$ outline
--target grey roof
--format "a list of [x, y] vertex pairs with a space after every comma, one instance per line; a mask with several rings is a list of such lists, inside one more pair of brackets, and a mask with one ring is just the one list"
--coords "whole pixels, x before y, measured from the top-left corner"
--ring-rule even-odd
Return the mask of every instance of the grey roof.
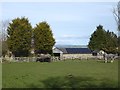
[[53, 51], [53, 53], [63, 53], [62, 50], [58, 49], [59, 48], [54, 48]]
[[68, 53], [66, 49], [67, 48], [59, 48], [59, 50], [61, 50], [64, 54]]

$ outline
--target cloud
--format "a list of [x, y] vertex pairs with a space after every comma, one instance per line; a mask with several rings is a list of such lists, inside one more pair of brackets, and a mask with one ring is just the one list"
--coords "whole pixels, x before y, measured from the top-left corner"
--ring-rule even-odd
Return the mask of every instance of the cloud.
[[89, 39], [90, 36], [89, 35], [81, 36], [75, 35], [65, 34], [65, 35], [58, 37], [55, 38], [62, 39]]
[[56, 38], [56, 44], [60, 44], [71, 45], [86, 45], [88, 42], [90, 36], [89, 35], [87, 36], [88, 35], [84, 36], [80, 36], [68, 34], [64, 35], [61, 36], [57, 37]]
[[58, 39], [56, 40], [56, 44], [60, 45], [58, 44], [69, 45], [76, 45], [77, 44], [75, 40], [67, 39], [68, 40], [64, 39]]
[[76, 39], [56, 39], [56, 45], [86, 45], [88, 42], [87, 38], [86, 40], [78, 39], [80, 40]]

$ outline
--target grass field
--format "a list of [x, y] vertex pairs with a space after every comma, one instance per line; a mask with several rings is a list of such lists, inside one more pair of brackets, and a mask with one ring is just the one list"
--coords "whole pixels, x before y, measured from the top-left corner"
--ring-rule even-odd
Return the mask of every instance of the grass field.
[[92, 60], [83, 60], [81, 61], [77, 60], [71, 61], [73, 60], [69, 60], [65, 61], [61, 61], [48, 63], [33, 62], [13, 63], [3, 63], [2, 66], [2, 77], [3, 83], [2, 81], [3, 88], [60, 88], [79, 88], [84, 87], [82, 88], [98, 87], [96, 88], [102, 87], [106, 87], [113, 88], [118, 86], [118, 61], [114, 61], [113, 63], [107, 63], [99, 62]]

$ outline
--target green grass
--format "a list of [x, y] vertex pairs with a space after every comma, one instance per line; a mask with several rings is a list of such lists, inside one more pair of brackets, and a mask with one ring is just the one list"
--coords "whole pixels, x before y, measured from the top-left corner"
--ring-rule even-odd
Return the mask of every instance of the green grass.
[[3, 88], [39, 88], [46, 87], [44, 88], [65, 87], [87, 87], [117, 87], [118, 81], [118, 61], [114, 61], [113, 63], [108, 63], [98, 62], [94, 60], [83, 60], [81, 61], [77, 60], [71, 61], [73, 60], [68, 60], [66, 61], [62, 61], [47, 63], [34, 62], [12, 63], [3, 63], [2, 66], [2, 82]]

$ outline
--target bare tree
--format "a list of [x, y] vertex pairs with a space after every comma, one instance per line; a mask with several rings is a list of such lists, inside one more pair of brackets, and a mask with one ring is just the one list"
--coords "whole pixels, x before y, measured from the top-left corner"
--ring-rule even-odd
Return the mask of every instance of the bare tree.
[[120, 0], [117, 4], [116, 8], [114, 8], [113, 12], [115, 19], [117, 23], [118, 31], [118, 45], [117, 49], [118, 51], [118, 55], [120, 55], [120, 42], [119, 44], [120, 40], [119, 37], [120, 39]]
[[0, 56], [1, 56], [6, 53], [8, 49], [7, 46], [6, 39], [7, 41], [7, 29], [9, 24], [9, 20], [3, 20], [5, 21], [0, 21]]
[[118, 29], [119, 32], [120, 30], [120, 1], [119, 1], [116, 7], [117, 8], [114, 8], [113, 12], [115, 19], [117, 23]]
[[10, 21], [8, 20], [3, 20], [5, 21], [0, 21], [0, 29], [1, 27], [0, 32], [0, 34], [1, 38], [0, 36], [1, 41], [6, 41], [7, 37], [7, 29]]

